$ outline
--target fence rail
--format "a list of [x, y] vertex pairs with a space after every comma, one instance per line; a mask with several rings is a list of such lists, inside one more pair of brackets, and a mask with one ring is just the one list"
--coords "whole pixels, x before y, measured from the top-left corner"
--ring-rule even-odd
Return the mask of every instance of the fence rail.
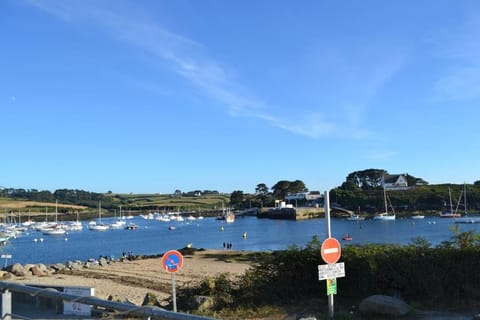
[[2, 301], [1, 319], [9, 320], [12, 319], [12, 302], [11, 293], [16, 292], [26, 294], [37, 297], [42, 297], [58, 301], [75, 302], [93, 306], [102, 307], [106, 309], [118, 311], [125, 314], [140, 316], [150, 319], [181, 320], [213, 320], [213, 318], [199, 316], [175, 312], [169, 311], [158, 307], [150, 306], [139, 306], [106, 300], [101, 299], [89, 296], [81, 296], [65, 293], [52, 288], [40, 288], [17, 283], [5, 282], [0, 282], [0, 289], [2, 292], [1, 303]]

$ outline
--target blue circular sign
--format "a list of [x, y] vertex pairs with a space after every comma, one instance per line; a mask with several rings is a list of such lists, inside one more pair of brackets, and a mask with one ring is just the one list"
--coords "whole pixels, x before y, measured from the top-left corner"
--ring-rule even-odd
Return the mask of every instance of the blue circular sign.
[[166, 252], [163, 256], [161, 261], [162, 265], [162, 266], [166, 271], [170, 273], [174, 273], [181, 269], [183, 265], [183, 257], [181, 253], [175, 250], [171, 250]]

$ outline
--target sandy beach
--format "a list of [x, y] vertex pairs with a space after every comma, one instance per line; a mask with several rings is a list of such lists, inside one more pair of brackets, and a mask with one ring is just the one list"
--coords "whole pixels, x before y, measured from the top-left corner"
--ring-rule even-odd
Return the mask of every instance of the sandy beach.
[[[95, 296], [102, 299], [106, 299], [111, 296], [114, 300], [129, 301], [140, 306], [146, 294], [151, 293], [155, 294], [159, 300], [167, 298], [171, 295], [171, 274], [162, 269], [161, 258], [146, 258], [136, 260], [120, 262], [113, 262], [106, 266], [100, 266], [62, 273], [57, 273], [46, 276], [15, 277], [7, 281], [29, 284], [60, 286], [86, 286], [95, 288]], [[242, 261], [249, 254], [245, 252], [222, 250], [207, 250], [203, 251], [196, 251], [192, 254], [184, 255], [183, 267], [175, 275], [176, 284], [178, 288], [196, 283], [209, 276], [214, 276], [221, 273], [227, 273], [234, 276], [243, 274], [250, 266], [249, 261]]]

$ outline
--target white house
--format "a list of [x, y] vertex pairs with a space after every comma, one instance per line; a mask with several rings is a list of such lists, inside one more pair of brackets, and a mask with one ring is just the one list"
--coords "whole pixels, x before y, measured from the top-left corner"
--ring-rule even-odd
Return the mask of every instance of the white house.
[[408, 188], [408, 183], [405, 175], [399, 174], [395, 174], [397, 175], [385, 175], [383, 178], [383, 184], [386, 190], [407, 190]]

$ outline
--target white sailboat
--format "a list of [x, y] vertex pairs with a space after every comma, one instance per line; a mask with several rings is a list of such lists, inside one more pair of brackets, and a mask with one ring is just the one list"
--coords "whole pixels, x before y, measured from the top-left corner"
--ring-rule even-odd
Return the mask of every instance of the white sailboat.
[[355, 213], [351, 212], [349, 217], [347, 217], [347, 221], [361, 221], [365, 220], [365, 217], [360, 215], [360, 207], [358, 207], [358, 214], [353, 214]]
[[[480, 223], [480, 217], [473, 215], [475, 216], [468, 215], [467, 206], [466, 185], [464, 182], [464, 188], [463, 192], [464, 200], [464, 216], [457, 219], [455, 219], [455, 223], [462, 223], [467, 224]], [[457, 203], [457, 207], [458, 209], [458, 205]]]
[[392, 213], [389, 213], [388, 211], [387, 196], [386, 192], [385, 183], [384, 177], [382, 177], [383, 192], [384, 198], [384, 202], [385, 212], [381, 213], [375, 215], [373, 219], [376, 220], [384, 220], [388, 221], [395, 220], [396, 218], [395, 212], [393, 212], [393, 206], [392, 209]]
[[454, 212], [453, 208], [451, 192], [450, 186], [448, 189], [449, 191], [449, 196], [450, 210], [445, 211], [440, 213], [439, 216], [441, 218], [457, 218], [462, 216], [455, 210]]
[[[120, 205], [120, 215], [118, 219], [114, 222], [111, 225], [112, 228], [117, 229], [124, 228], [126, 224], [126, 222], [122, 217], [122, 209]], [[116, 212], [115, 215], [116, 217]]]
[[42, 229], [42, 233], [46, 235], [63, 235], [67, 233], [67, 231], [64, 225], [62, 224], [58, 224], [58, 199], [56, 202], [55, 219], [55, 223], [52, 224]]
[[83, 228], [83, 226], [80, 220], [79, 219], [79, 214], [77, 210], [77, 220], [70, 223], [69, 228], [70, 231], [81, 231]]
[[105, 231], [109, 229], [109, 226], [102, 223], [101, 220], [101, 202], [99, 202], [99, 218], [98, 223], [94, 222], [90, 222], [89, 225], [89, 229], [93, 231]]

